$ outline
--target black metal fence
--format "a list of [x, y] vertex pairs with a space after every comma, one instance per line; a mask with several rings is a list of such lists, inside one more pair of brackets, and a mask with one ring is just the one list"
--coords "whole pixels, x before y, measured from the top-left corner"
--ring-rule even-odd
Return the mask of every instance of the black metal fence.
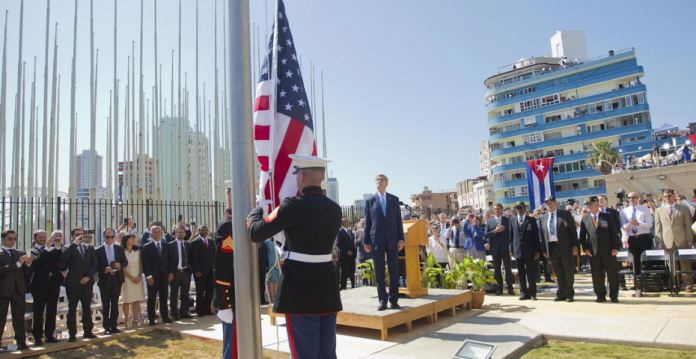
[[138, 234], [142, 234], [151, 222], [161, 222], [168, 230], [179, 221], [180, 216], [186, 223], [195, 222], [199, 225], [207, 224], [213, 232], [219, 219], [224, 213], [225, 205], [217, 201], [208, 202], [184, 201], [129, 200], [121, 202], [102, 200], [91, 201], [78, 199], [74, 200], [58, 197], [52, 199], [44, 198], [22, 198], [0, 197], [1, 214], [0, 225], [3, 230], [10, 228], [18, 232], [18, 248], [25, 249], [31, 246], [32, 233], [39, 229], [48, 231], [59, 230], [67, 237], [71, 228], [80, 227], [87, 229], [93, 229], [99, 234], [95, 236], [95, 244], [101, 244], [103, 239], [101, 233], [107, 227], [117, 228], [128, 219], [132, 219]]

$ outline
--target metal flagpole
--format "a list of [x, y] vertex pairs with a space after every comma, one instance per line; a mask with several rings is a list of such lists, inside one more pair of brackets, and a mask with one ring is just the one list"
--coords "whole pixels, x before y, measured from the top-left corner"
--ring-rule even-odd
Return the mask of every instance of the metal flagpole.
[[[25, 108], [26, 86], [26, 63], [24, 60], [23, 64], [22, 75], [22, 84], [21, 115], [20, 149], [21, 154], [20, 157], [20, 177], [19, 184], [20, 192], [19, 190], [20, 197], [25, 197], [25, 173], [24, 169], [25, 157]], [[18, 236], [19, 238], [23, 238], [22, 236]]]
[[199, 113], [199, 107], [200, 103], [199, 94], [199, 86], [198, 88], [199, 81], [198, 72], [199, 68], [198, 57], [198, 0], [196, 0], [196, 98], [196, 125], [195, 129], [196, 137], [195, 150], [194, 152], [195, 156], [194, 158], [195, 160], [192, 166], [196, 166], [193, 172], [194, 176], [194, 185], [193, 183], [195, 193], [194, 198], [196, 201], [200, 200], [199, 183], [200, 164], [199, 157], [199, 145], [200, 135], [198, 127], [200, 118]]
[[137, 156], [136, 150], [135, 129], [135, 79], [135, 66], [134, 62], [135, 58], [135, 41], [132, 41], [132, 55], [130, 59], [132, 68], [131, 77], [130, 97], [129, 110], [131, 111], [129, 119], [130, 121], [130, 142], [132, 155], [130, 157], [131, 164], [130, 177], [131, 181], [130, 186], [132, 192], [129, 198], [132, 200], [137, 198], [136, 174], [135, 169], [136, 169], [135, 164]]
[[[34, 170], [35, 165], [34, 158], [34, 142], [36, 129], [34, 125], [35, 123], [34, 111], [35, 105], [36, 83], [36, 61], [37, 57], [35, 55], [34, 60], [34, 67], [32, 87], [31, 101], [30, 110], [31, 111], [30, 118], [30, 128], [29, 135], [30, 133], [29, 146], [29, 155], [26, 198], [32, 198], [34, 195], [34, 177], [35, 179]], [[31, 214], [29, 217], [32, 218]]]
[[60, 113], [60, 83], [61, 77], [59, 74], [58, 78], [57, 109], [55, 124], [56, 132], [55, 139], [56, 137], [55, 154], [55, 161], [54, 174], [55, 178], [54, 183], [54, 194], [58, 194], [58, 187], [59, 161], [59, 135]]
[[144, 0], [141, 0], [141, 19], [140, 42], [140, 61], [139, 96], [139, 149], [138, 153], [137, 168], [139, 177], [138, 184], [138, 200], [142, 201], [146, 198], [145, 193], [146, 184], [145, 183], [145, 176], [144, 137], [143, 137], [145, 130], [144, 101], [143, 78], [143, 8]]
[[[95, 203], [97, 202], [96, 193], [96, 189], [97, 185], [96, 180], [96, 111], [96, 105], [98, 78], [98, 59], [99, 49], [96, 49], [96, 55], [94, 73], [94, 81], [93, 92], [94, 100], [92, 110], [92, 121], [90, 141], [91, 145], [90, 158], [91, 156], [90, 172], [90, 202]], [[89, 224], [91, 229], [95, 229], [97, 222], [94, 215], [89, 215]], [[92, 37], [95, 35], [92, 32]], [[100, 239], [100, 236], [96, 237]]]
[[[93, 0], [90, 0], [90, 69], [91, 73], [90, 78], [90, 184], [89, 201], [93, 203], [96, 198], [96, 127], [96, 121], [94, 108], [95, 102], [95, 88], [94, 80], [95, 76], [94, 72], [95, 70], [94, 41], [93, 18]], [[89, 225], [92, 230], [93, 228], [93, 216], [89, 216]]]
[[[55, 126], [56, 104], [57, 82], [57, 52], [58, 48], [57, 41], [57, 33], [58, 23], [56, 23], [55, 28], [54, 51], [53, 71], [52, 78], [51, 111], [49, 122], [49, 133], [50, 139], [49, 154], [48, 182], [47, 197], [49, 201], [52, 201], [54, 197], [54, 185], [55, 173], [54, 169], [55, 153]], [[47, 207], [47, 213], [45, 221], [46, 224], [45, 229], [49, 234], [53, 229], [53, 212], [54, 208], [52, 204]]]
[[[119, 165], [118, 156], [118, 125], [119, 89], [119, 82], [117, 78], [117, 0], [114, 0], [114, 81], [113, 96], [114, 106], [112, 123], [113, 121], [113, 130], [112, 134], [113, 140], [113, 175], [116, 182], [114, 184], [112, 201], [118, 202], [119, 182], [118, 169]], [[118, 211], [114, 215], [115, 220], [114, 225], [118, 224]]]
[[182, 114], [181, 87], [181, 0], [179, 0], [179, 31], [178, 64], [178, 89], [177, 93], [178, 99], [177, 103], [178, 111], [178, 138], [177, 147], [178, 161], [176, 161], [177, 165], [177, 170], [176, 174], [178, 178], [178, 186], [177, 191], [179, 200], [183, 200], [183, 190], [182, 186], [184, 181], [183, 174], [183, 165], [180, 163], [183, 156], [182, 127]]
[[[48, 79], [49, 39], [49, 34], [50, 4], [50, 0], [47, 0], [46, 21], [45, 55], [44, 78], [44, 91], [43, 114], [43, 128], [42, 165], [41, 185], [42, 187], [41, 194], [42, 198], [47, 196], [48, 156], [48, 88]], [[76, 1], [76, 8], [77, 6], [77, 0]]]
[[254, 206], [254, 181], [252, 147], [251, 81], [250, 76], [249, 12], [248, 0], [228, 1], [229, 25], [229, 51], [237, 56], [230, 56], [230, 90], [228, 94], [232, 106], [230, 146], [232, 153], [230, 164], [232, 171], [232, 215], [233, 238], [236, 238], [234, 255], [235, 269], [236, 318], [237, 327], [245, 329], [237, 332], [239, 358], [262, 359], [260, 316], [260, 304], [258, 296], [249, 294], [259, 292], [258, 263], [255, 246], [251, 241], [246, 226], [246, 216]]
[[5, 196], [5, 191], [7, 186], [6, 177], [6, 108], [6, 84], [7, 80], [6, 63], [7, 30], [7, 23], [9, 11], [7, 9], [6, 11], [3, 46], [2, 65], [2, 83], [0, 93], [0, 159], [2, 160], [0, 164], [0, 196]]
[[[155, 187], [153, 197], [157, 200], [161, 199], [160, 190], [161, 192], [161, 186], [159, 168], [159, 162], [161, 154], [159, 150], [155, 150], [156, 146], [159, 146], [160, 139], [158, 137], [160, 125], [161, 111], [161, 64], [160, 67], [159, 81], [160, 85], [159, 93], [157, 88], [158, 80], [157, 68], [158, 64], [157, 55], [157, 1], [154, 0], [154, 56], [155, 74], [153, 107], [153, 155], [156, 154], [153, 159], [153, 176], [155, 176], [153, 183]], [[154, 141], [156, 137], [158, 141]]]
[[[218, 85], [218, 77], [217, 54], [217, 0], [215, 0], [214, 43], [214, 58], [215, 62], [214, 66], [215, 82], [215, 88], [214, 92], [215, 100], [215, 114], [214, 118], [215, 124], [215, 143], [214, 147], [215, 159], [215, 163], [221, 163], [220, 158], [221, 150], [220, 152], [219, 135], [219, 118]], [[221, 165], [220, 164], [214, 167], [214, 172], [215, 198], [222, 202], [224, 197], [220, 195], [221, 191], [220, 184], [223, 180], [221, 174]]]
[[[170, 147], [172, 151], [168, 151], [168, 157], [167, 166], [169, 182], [169, 199], [175, 201], [179, 199], [177, 187], [178, 177], [175, 171], [175, 167], [173, 161], [176, 156], [174, 148]], [[169, 115], [170, 121], [169, 127], [170, 127], [168, 142], [171, 145], [174, 133], [174, 63], [174, 56], [175, 50], [172, 50], [172, 59], [171, 80], [170, 117]]]
[[[76, 145], [76, 128], [77, 115], [75, 111], [76, 79], [76, 71], [77, 21], [77, 12], [78, 0], [75, 0], [74, 23], [74, 29], [73, 52], [71, 78], [71, 108], [70, 133], [69, 182], [69, 197], [71, 202], [74, 202], [76, 198], [76, 190], [75, 186], [76, 182], [76, 155], [75, 151]], [[74, 208], [70, 208], [69, 211], [70, 217], [69, 224], [71, 225], [75, 223], [76, 215]]]
[[230, 164], [229, 130], [228, 119], [228, 105], [227, 97], [224, 95], [230, 93], [227, 89], [227, 52], [226, 27], [225, 2], [223, 2], [223, 92], [223, 114], [222, 118], [225, 124], [224, 129], [225, 139], [225, 143], [224, 172], [224, 181], [231, 177], [229, 162]]
[[111, 204], [113, 199], [112, 194], [113, 187], [112, 183], [113, 179], [113, 170], [111, 166], [112, 160], [112, 152], [113, 154], [112, 146], [113, 132], [111, 128], [112, 118], [112, 109], [113, 91], [110, 91], [110, 101], [108, 121], [107, 130], [107, 161], [106, 159], [107, 167], [106, 198], [108, 204], [106, 208], [107, 227], [112, 226], [109, 224], [113, 223], [112, 218]]
[[[322, 98], [321, 96], [322, 114], [322, 129], [323, 151], [323, 157], [327, 159], [326, 138], [325, 124], [324, 109], [324, 98], [323, 75], [323, 70], [321, 73], [321, 92]], [[327, 184], [328, 182], [329, 175], [328, 170], [328, 165], [327, 163], [325, 177], [327, 180]]]
[[20, 112], [18, 111], [20, 107], [21, 88], [22, 68], [22, 55], [23, 33], [23, 10], [24, 0], [22, 0], [20, 8], [20, 34], [19, 41], [18, 64], [17, 87], [15, 103], [15, 133], [13, 147], [14, 161], [12, 187], [13, 185], [13, 190], [12, 197], [19, 197], [19, 189], [18, 185], [19, 181], [19, 154], [17, 141], [19, 136], [19, 132], [18, 130], [20, 125], [19, 120]]

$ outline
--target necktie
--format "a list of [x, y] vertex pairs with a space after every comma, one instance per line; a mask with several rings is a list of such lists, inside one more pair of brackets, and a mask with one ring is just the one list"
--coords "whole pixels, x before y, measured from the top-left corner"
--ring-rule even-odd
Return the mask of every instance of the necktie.
[[207, 239], [202, 240], [204, 241], [204, 245], [205, 243], [207, 250], [209, 248], [208, 245]]
[[14, 262], [14, 249], [9, 249], [9, 253], [11, 257], [13, 260]]
[[597, 228], [597, 221], [596, 217], [597, 219], [596, 215], [593, 214], [592, 216], [594, 227]]
[[156, 244], [158, 252], [159, 252], [160, 258], [162, 254], [162, 252], [161, 247], [159, 242], [156, 243]]
[[79, 245], [79, 250], [82, 258], [84, 261], [84, 249], [82, 245]]
[[459, 248], [459, 235], [458, 228], [455, 227], [454, 230], [455, 236], [454, 245], [455, 243], [455, 248]]
[[380, 194], [380, 199], [383, 212], [383, 213], [386, 218], [386, 198], [385, 194]]
[[187, 267], [186, 254], [185, 249], [185, 245], [183, 241], [180, 241], [182, 257], [182, 268], [186, 268]]
[[[638, 229], [635, 225], [631, 225], [631, 230], [633, 234], [636, 234], [638, 230]], [[636, 213], [637, 211], [635, 207], [633, 209], [632, 220], [635, 220], [637, 215]]]
[[671, 221], [673, 218], [672, 219], [673, 215], [673, 210], [672, 206], [669, 206], [669, 216]]
[[556, 234], [556, 227], [555, 212], [553, 212], [551, 213], [550, 224], [550, 231], [549, 229], [550, 235], [555, 236]]

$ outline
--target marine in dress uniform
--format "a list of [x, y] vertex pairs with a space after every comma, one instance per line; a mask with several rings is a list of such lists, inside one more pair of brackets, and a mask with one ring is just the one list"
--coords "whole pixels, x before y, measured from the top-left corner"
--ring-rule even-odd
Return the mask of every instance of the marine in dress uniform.
[[260, 207], [252, 210], [248, 218], [248, 228], [252, 242], [259, 243], [284, 230], [286, 240], [284, 249], [287, 255], [282, 268], [273, 311], [286, 314], [287, 326], [291, 357], [295, 359], [315, 358], [336, 359], [336, 315], [342, 308], [337, 277], [331, 259], [333, 244], [341, 226], [342, 212], [340, 206], [325, 196], [319, 186], [324, 178], [324, 169], [328, 160], [313, 156], [289, 155], [296, 162], [297, 186], [301, 191], [299, 196], [285, 199], [271, 214], [264, 218], [263, 211]]
[[579, 240], [586, 254], [590, 257], [590, 261], [592, 272], [592, 278], [594, 290], [597, 297], [596, 302], [606, 302], [605, 271], [610, 290], [609, 295], [612, 302], [619, 303], [618, 296], [619, 289], [618, 276], [618, 264], [616, 256], [622, 244], [619, 234], [619, 224], [616, 224], [611, 214], [599, 211], [598, 199], [595, 195], [588, 198], [585, 202], [591, 212], [581, 219], [580, 235]]
[[217, 226], [215, 242], [214, 269], [215, 287], [214, 291], [213, 306], [219, 309], [218, 317], [221, 319], [223, 328], [223, 359], [238, 359], [238, 354], [236, 325], [234, 271], [234, 243], [232, 235], [232, 228], [231, 193], [229, 187], [226, 191], [227, 199], [227, 207], [225, 211], [225, 215]]

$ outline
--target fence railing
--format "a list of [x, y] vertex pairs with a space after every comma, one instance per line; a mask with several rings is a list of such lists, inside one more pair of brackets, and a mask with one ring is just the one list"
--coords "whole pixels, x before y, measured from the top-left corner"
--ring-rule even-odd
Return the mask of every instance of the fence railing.
[[2, 213], [0, 225], [3, 230], [10, 228], [17, 232], [17, 248], [24, 249], [31, 247], [33, 232], [40, 229], [47, 231], [49, 236], [53, 230], [61, 230], [65, 237], [69, 237], [70, 228], [79, 227], [96, 230], [94, 245], [100, 245], [103, 239], [102, 231], [106, 228], [117, 228], [128, 218], [132, 219], [138, 234], [142, 234], [151, 222], [161, 222], [168, 230], [182, 218], [186, 223], [195, 222], [199, 225], [207, 224], [213, 232], [219, 219], [224, 213], [225, 205], [220, 202], [183, 201], [129, 200], [122, 202], [102, 200], [91, 201], [78, 199], [74, 200], [60, 197], [52, 198], [22, 198], [0, 197], [0, 209]]

